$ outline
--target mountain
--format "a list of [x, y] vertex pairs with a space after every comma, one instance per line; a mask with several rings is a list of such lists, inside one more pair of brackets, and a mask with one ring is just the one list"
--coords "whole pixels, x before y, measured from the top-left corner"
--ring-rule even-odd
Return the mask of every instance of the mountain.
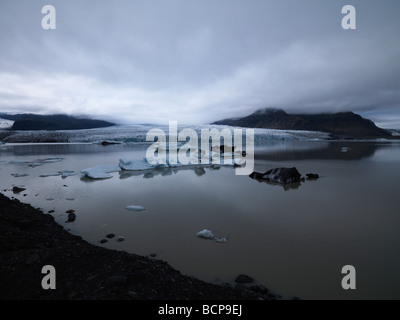
[[330, 133], [333, 138], [359, 138], [363, 139], [372, 138], [393, 138], [392, 134], [386, 130], [379, 128], [370, 120], [362, 118], [360, 115], [350, 112], [311, 114], [288, 114], [284, 111], [280, 109], [261, 109], [248, 116], [237, 119], [228, 119], [215, 122], [213, 124], [253, 128], [261, 128], [287, 130], [297, 130], [318, 131]]
[[89, 129], [96, 128], [109, 127], [116, 124], [109, 122], [101, 120], [97, 120], [85, 118], [81, 118], [65, 115], [60, 114], [56, 115], [46, 115], [24, 114], [19, 114], [11, 115], [0, 113], [0, 118], [8, 120], [14, 122], [11, 128], [13, 130], [68, 130]]

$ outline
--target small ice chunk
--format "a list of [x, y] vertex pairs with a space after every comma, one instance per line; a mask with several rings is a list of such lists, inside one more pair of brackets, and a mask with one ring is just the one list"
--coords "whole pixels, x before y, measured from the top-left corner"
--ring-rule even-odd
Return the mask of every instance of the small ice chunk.
[[25, 177], [30, 175], [26, 173], [21, 174], [15, 173], [14, 173], [10, 175], [14, 176], [12, 177]]
[[76, 175], [77, 173], [74, 171], [66, 170], [63, 170], [59, 171], [59, 172], [63, 178]]
[[60, 173], [58, 172], [53, 172], [55, 173], [43, 174], [38, 177], [45, 177], [56, 176], [60, 176]]
[[49, 158], [39, 160], [40, 162], [45, 163], [50, 163], [59, 162], [63, 160], [62, 158], [51, 157]]
[[36, 167], [41, 166], [41, 163], [35, 162], [33, 162], [28, 165], [28, 166], [32, 167]]
[[29, 160], [13, 160], [9, 162], [11, 163], [9, 164], [30, 164], [33, 162]]
[[341, 152], [346, 153], [344, 152], [348, 152], [349, 148], [347, 147], [342, 147], [341, 150]]
[[208, 230], [209, 229], [205, 229], [197, 233], [197, 236], [201, 238], [208, 239], [215, 239], [215, 237], [212, 231]]
[[214, 241], [218, 243], [225, 243], [229, 240], [225, 237], [221, 237], [223, 238], [215, 238]]
[[100, 165], [102, 166], [98, 166], [81, 170], [81, 174], [82, 173], [86, 176], [93, 179], [106, 179], [113, 178], [111, 177], [113, 176], [108, 173], [117, 172], [118, 172], [122, 169], [118, 166], [114, 165]]
[[144, 207], [136, 205], [129, 205], [125, 207], [126, 210], [139, 212], [141, 211], [145, 211], [146, 209]]
[[119, 167], [123, 170], [130, 171], [138, 171], [154, 169], [154, 167], [148, 163], [145, 159], [130, 160], [124, 159], [120, 159]]

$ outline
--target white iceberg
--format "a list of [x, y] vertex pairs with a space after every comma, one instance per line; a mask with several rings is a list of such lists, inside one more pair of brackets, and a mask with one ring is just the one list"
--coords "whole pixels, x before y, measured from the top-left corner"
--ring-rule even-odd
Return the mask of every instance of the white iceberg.
[[127, 171], [140, 171], [154, 169], [154, 166], [150, 165], [145, 159], [135, 160], [120, 159], [120, 161], [119, 165], [120, 169]]
[[211, 240], [215, 238], [215, 236], [212, 231], [208, 230], [209, 229], [205, 229], [197, 233], [197, 236], [201, 238], [207, 239], [211, 239]]
[[43, 174], [38, 177], [45, 177], [56, 176], [60, 176], [60, 173], [58, 172], [53, 172], [55, 173]]
[[118, 172], [122, 169], [118, 166], [114, 165], [102, 165], [98, 166], [81, 170], [81, 174], [82, 173], [86, 176], [93, 179], [106, 179], [113, 178], [111, 177], [113, 176], [108, 173], [117, 172]]
[[215, 236], [213, 232], [211, 230], [205, 229], [197, 233], [197, 236], [201, 238], [209, 240], [213, 240], [218, 243], [225, 243], [229, 240], [225, 237], [219, 238]]
[[139, 212], [141, 211], [145, 211], [146, 209], [144, 207], [136, 205], [129, 205], [125, 207], [126, 210]]

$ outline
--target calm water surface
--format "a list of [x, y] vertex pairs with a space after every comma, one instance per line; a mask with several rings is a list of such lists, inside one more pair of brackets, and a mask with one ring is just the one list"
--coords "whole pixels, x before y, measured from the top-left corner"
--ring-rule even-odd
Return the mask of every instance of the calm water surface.
[[[183, 273], [211, 282], [231, 282], [240, 273], [246, 273], [287, 299], [295, 295], [305, 299], [400, 299], [400, 258], [398, 254], [400, 246], [399, 184], [400, 178], [400, 144], [378, 142], [275, 142], [258, 147], [256, 154], [256, 171], [264, 171], [277, 167], [296, 167], [304, 175], [311, 172], [322, 176], [319, 180], [306, 182], [290, 188], [255, 181], [246, 176], [236, 176], [234, 169], [226, 167], [219, 168], [164, 170], [146, 174], [114, 173], [112, 179], [97, 181], [83, 178], [81, 174], [63, 179], [59, 176], [42, 178], [38, 176], [61, 170], [72, 170], [78, 172], [82, 169], [104, 164], [118, 164], [119, 158], [138, 159], [145, 156], [146, 145], [131, 146], [123, 145], [102, 146], [90, 144], [22, 145], [0, 145], [0, 186], [6, 195], [13, 196], [11, 189], [13, 185], [23, 185], [28, 189], [15, 197], [46, 211], [55, 210], [54, 217], [58, 223], [92, 243], [143, 255], [156, 254], [156, 259], [165, 260]], [[351, 264], [357, 269], [357, 290], [349, 292], [341, 288], [341, 267]], [[36, 160], [60, 156], [60, 161], [31, 168], [25, 164], [10, 164], [12, 160]], [[210, 229], [218, 236], [229, 238], [225, 244], [199, 239], [195, 234], [204, 229]], [[125, 241], [117, 242], [115, 238], [102, 245], [98, 242], [110, 233], [125, 237]], [[68, 209], [76, 209], [77, 219], [72, 223], [65, 223]], [[140, 205], [147, 209], [143, 212], [125, 211], [126, 205]], [[10, 174], [29, 174], [23, 177], [15, 177]]]

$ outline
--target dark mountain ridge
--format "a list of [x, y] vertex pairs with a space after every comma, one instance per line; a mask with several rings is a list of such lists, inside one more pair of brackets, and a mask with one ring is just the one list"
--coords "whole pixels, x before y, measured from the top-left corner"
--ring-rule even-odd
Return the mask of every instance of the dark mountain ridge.
[[392, 134], [388, 131], [378, 127], [370, 120], [362, 118], [361, 116], [352, 112], [327, 113], [315, 114], [287, 114], [284, 110], [278, 109], [261, 109], [248, 116], [238, 119], [228, 119], [215, 122], [213, 124], [234, 126], [252, 128], [260, 128], [286, 130], [297, 130], [318, 131], [330, 133], [333, 138], [359, 138], [363, 139], [374, 138], [393, 138]]
[[11, 129], [12, 130], [71, 130], [88, 129], [108, 127], [115, 125], [115, 124], [107, 121], [84, 118], [75, 117], [61, 114], [51, 115], [22, 114], [17, 114], [11, 115], [3, 113], [0, 113], [0, 118], [15, 121]]

